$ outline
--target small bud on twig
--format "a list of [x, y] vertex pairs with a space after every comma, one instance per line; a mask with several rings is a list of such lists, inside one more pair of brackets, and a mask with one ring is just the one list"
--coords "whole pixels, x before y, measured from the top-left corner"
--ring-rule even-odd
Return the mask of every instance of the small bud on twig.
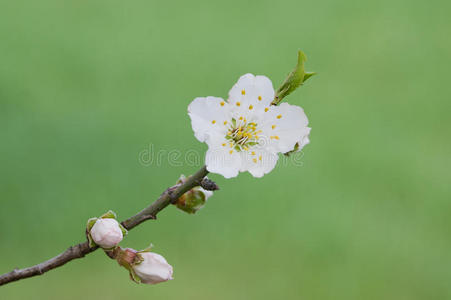
[[164, 257], [156, 253], [150, 252], [152, 245], [149, 247], [141, 251], [137, 251], [131, 248], [127, 248], [123, 249], [119, 247], [115, 249], [115, 257], [119, 264], [128, 270], [130, 275], [131, 280], [137, 283], [154, 284], [170, 280], [172, 280], [173, 269], [171, 265], [169, 265]]
[[127, 233], [127, 231], [121, 224], [117, 222], [115, 212], [110, 211], [98, 218], [92, 218], [88, 220], [87, 229], [87, 236], [91, 247], [97, 245], [106, 250], [112, 249], [118, 245], [122, 240]]
[[[176, 200], [173, 204], [178, 208], [188, 213], [193, 214], [205, 206], [207, 199], [213, 195], [212, 190], [216, 190], [220, 188], [212, 181], [206, 177], [200, 182], [201, 186], [195, 187], [185, 193]], [[183, 184], [186, 180], [185, 176], [182, 174], [177, 184]], [[202, 187], [204, 184], [209, 190]]]
[[133, 266], [133, 269], [135, 273], [140, 279], [142, 283], [149, 284], [154, 284], [174, 279], [173, 278], [173, 267], [170, 265], [168, 263], [164, 257], [156, 253], [150, 252], [143, 252], [138, 254], [143, 259], [140, 263]]

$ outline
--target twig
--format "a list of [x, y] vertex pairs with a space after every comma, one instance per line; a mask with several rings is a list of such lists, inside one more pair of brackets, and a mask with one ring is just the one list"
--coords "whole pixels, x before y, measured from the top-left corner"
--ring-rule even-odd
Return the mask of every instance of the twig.
[[[177, 200], [182, 195], [194, 187], [201, 185], [201, 180], [209, 173], [204, 165], [201, 169], [187, 179], [183, 184], [179, 184], [169, 188], [164, 191], [159, 198], [150, 205], [132, 217], [120, 223], [128, 230], [130, 230], [147, 220], [152, 219], [156, 219], [156, 215], [167, 206]], [[0, 285], [2, 285], [15, 281], [38, 275], [41, 275], [48, 271], [61, 266], [74, 259], [81, 258], [90, 253], [98, 249], [98, 247], [89, 247], [88, 241], [70, 247], [62, 253], [46, 261], [31, 267], [20, 269], [16, 269], [0, 276]]]

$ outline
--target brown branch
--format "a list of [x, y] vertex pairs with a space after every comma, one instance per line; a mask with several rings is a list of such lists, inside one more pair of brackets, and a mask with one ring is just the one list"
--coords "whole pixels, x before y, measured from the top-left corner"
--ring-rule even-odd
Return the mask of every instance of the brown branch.
[[[177, 200], [182, 195], [194, 187], [201, 185], [204, 186], [202, 180], [208, 173], [204, 165], [201, 169], [191, 176], [182, 184], [176, 185], [165, 190], [157, 200], [134, 216], [120, 223], [128, 230], [130, 230], [147, 220], [152, 219], [156, 219], [156, 215], [167, 206]], [[70, 247], [62, 253], [46, 261], [31, 267], [22, 269], [16, 269], [0, 276], [0, 285], [2, 285], [15, 281], [38, 275], [41, 275], [48, 271], [61, 266], [74, 259], [81, 258], [90, 253], [98, 249], [98, 247], [89, 247], [88, 241]]]

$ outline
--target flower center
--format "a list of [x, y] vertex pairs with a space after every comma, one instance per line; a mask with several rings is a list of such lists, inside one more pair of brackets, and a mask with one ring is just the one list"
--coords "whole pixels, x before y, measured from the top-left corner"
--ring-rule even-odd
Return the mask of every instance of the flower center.
[[229, 146], [239, 152], [243, 150], [247, 151], [249, 148], [258, 144], [259, 135], [262, 131], [257, 129], [257, 123], [253, 122], [248, 122], [244, 117], [240, 117], [238, 122], [233, 117], [225, 138], [229, 141]]

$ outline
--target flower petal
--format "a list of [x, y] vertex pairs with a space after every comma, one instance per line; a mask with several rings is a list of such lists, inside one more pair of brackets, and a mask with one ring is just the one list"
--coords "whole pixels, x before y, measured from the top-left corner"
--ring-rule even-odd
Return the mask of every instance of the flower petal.
[[302, 108], [298, 106], [287, 104], [289, 103], [283, 103], [278, 106], [271, 106], [269, 109], [262, 125], [262, 135], [264, 138], [266, 147], [273, 152], [280, 152], [285, 153], [292, 150], [297, 142], [302, 143], [309, 133], [308, 120]]
[[[271, 81], [268, 77], [260, 75], [255, 76], [255, 91], [256, 91], [258, 95], [257, 96], [258, 103], [259, 103], [266, 107], [267, 106], [274, 100], [275, 92]], [[261, 98], [260, 100], [258, 97], [259, 95]]]
[[298, 141], [298, 146], [299, 144], [298, 151], [302, 149], [305, 145], [309, 144], [310, 142], [309, 136], [311, 129], [310, 127], [306, 127], [306, 130], [303, 132], [306, 133], [302, 136], [300, 141]]
[[268, 107], [274, 98], [274, 89], [272, 83], [268, 77], [259, 75], [255, 76], [249, 73], [242, 76], [229, 92], [229, 96], [228, 101], [231, 106], [232, 111], [234, 112], [237, 117], [242, 116], [247, 119], [258, 120], [259, 115], [264, 111], [265, 107]]
[[242, 167], [240, 171], [248, 171], [255, 177], [261, 177], [266, 174], [273, 170], [276, 164], [278, 159], [278, 155], [274, 153], [265, 150], [265, 149], [258, 148], [247, 151], [241, 152]]
[[238, 174], [242, 163], [240, 154], [234, 149], [230, 148], [225, 138], [221, 139], [212, 137], [208, 141], [209, 148], [206, 154], [205, 163], [208, 171], [212, 173], [216, 173], [228, 178], [236, 177]]
[[211, 134], [224, 136], [227, 131], [227, 126], [223, 123], [230, 120], [229, 105], [221, 98], [209, 96], [205, 98], [201, 97], [193, 100], [188, 107], [188, 114], [190, 117], [192, 126], [195, 136], [199, 141], [204, 142]]

